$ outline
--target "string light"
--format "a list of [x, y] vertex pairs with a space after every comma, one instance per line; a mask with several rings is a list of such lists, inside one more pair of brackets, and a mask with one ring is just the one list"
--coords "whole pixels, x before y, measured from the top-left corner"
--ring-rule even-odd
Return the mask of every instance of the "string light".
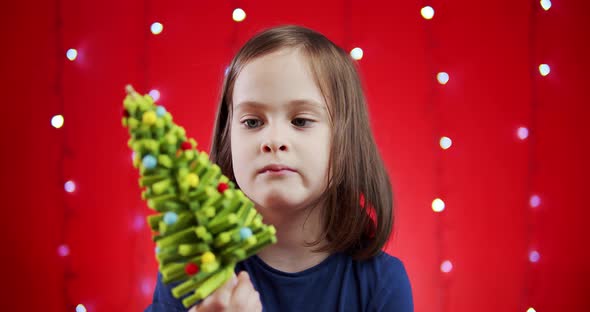
[[437, 81], [442, 85], [444, 85], [449, 81], [449, 77], [448, 73], [444, 72], [439, 72], [437, 75]]
[[517, 135], [519, 139], [523, 140], [527, 139], [529, 135], [529, 131], [528, 128], [524, 127], [519, 127], [517, 130]]
[[163, 24], [162, 24], [158, 22], [154, 22], [153, 24], [152, 22], [150, 29], [153, 35], [159, 35], [163, 30]]
[[152, 288], [153, 290], [152, 284], [153, 284], [151, 280], [147, 278], [144, 278], [140, 283], [140, 292], [146, 297], [151, 295], [152, 293]]
[[150, 90], [148, 94], [151, 96], [155, 103], [156, 102], [160, 99], [160, 94], [159, 90], [155, 89], [151, 89], [153, 90]]
[[[449, 73], [437, 71], [441, 63], [449, 63], [438, 59], [446, 54], [446, 51], [437, 49], [442, 45], [438, 42], [437, 33], [434, 33], [432, 27], [424, 27], [427, 40], [426, 45], [429, 50], [426, 53], [430, 56], [426, 59], [428, 62], [429, 73], [436, 73], [436, 81], [430, 77], [431, 82], [428, 100], [428, 110], [431, 115], [433, 128], [433, 137], [437, 139], [439, 145], [442, 150], [446, 150], [452, 146], [452, 141], [449, 137], [440, 135], [444, 130], [444, 124], [439, 112], [445, 110], [439, 106], [440, 101], [436, 98], [440, 94], [438, 85], [446, 85], [450, 79]], [[447, 227], [445, 222], [452, 219], [442, 217], [442, 213], [446, 208], [445, 202], [440, 198], [435, 198], [431, 204], [432, 211], [437, 214], [434, 233], [436, 243], [435, 245], [436, 259], [440, 264], [440, 271], [444, 274], [451, 272], [453, 266], [449, 258], [445, 240]], [[437, 153], [435, 158], [434, 181], [436, 181], [434, 193], [444, 195], [446, 192], [446, 188], [443, 182], [449, 180], [444, 178], [445, 174], [445, 166], [443, 162], [442, 154]], [[451, 283], [450, 276], [443, 277], [438, 275], [440, 286], [440, 299], [438, 303], [440, 307], [440, 311], [447, 311], [448, 303], [448, 298], [451, 297], [449, 284]], [[435, 12], [431, 6], [424, 6], [420, 11], [421, 16], [427, 21], [433, 19]]]
[[432, 210], [435, 212], [440, 212], [444, 211], [445, 207], [445, 205], [444, 201], [438, 198], [437, 198], [433, 200], [432, 205]]
[[61, 115], [54, 115], [51, 120], [51, 124], [53, 127], [58, 129], [62, 127], [64, 123], [64, 117]]
[[541, 202], [541, 200], [539, 196], [537, 195], [532, 195], [529, 201], [529, 203], [532, 208], [536, 208], [540, 206]]
[[452, 271], [453, 267], [453, 266], [451, 262], [452, 261], [447, 260], [443, 261], [440, 267], [441, 271], [444, 273], [448, 273]]
[[533, 263], [537, 263], [539, 261], [540, 257], [539, 251], [533, 250], [529, 253], [529, 261]]
[[452, 140], [449, 138], [445, 136], [443, 136], [440, 140], [439, 144], [442, 149], [445, 150], [451, 147], [452, 145]]
[[237, 22], [241, 22], [246, 19], [246, 14], [244, 10], [240, 8], [237, 8], [233, 10], [232, 16], [233, 20]]
[[78, 304], [76, 307], [76, 310], [74, 311], [79, 312], [87, 312], [87, 311], [86, 307], [82, 304]]
[[133, 218], [132, 225], [132, 229], [135, 231], [139, 231], [143, 229], [145, 222], [145, 218], [141, 215], [137, 215]]
[[66, 192], [71, 193], [72, 193], [76, 190], [76, 186], [74, 182], [70, 180], [64, 184], [64, 188]]
[[429, 20], [433, 18], [435, 12], [433, 8], [430, 6], [426, 6], [422, 8], [421, 11], [420, 11], [423, 18]]
[[[62, 270], [63, 280], [61, 295], [63, 296], [61, 300], [64, 304], [63, 311], [72, 311], [75, 305], [76, 299], [71, 298], [71, 292], [69, 289], [73, 277], [75, 277], [75, 273], [69, 260], [70, 248], [65, 242], [69, 241], [67, 236], [69, 232], [68, 228], [71, 223], [71, 210], [65, 197], [68, 190], [73, 190], [67, 181], [63, 186], [66, 192], [61, 193], [59, 207], [63, 208], [61, 212], [62, 225], [58, 234], [58, 240], [60, 244], [57, 248], [57, 256], [62, 258], [65, 261], [60, 261], [63, 266]], [[61, 1], [54, 2], [55, 6], [54, 12], [56, 13], [54, 29], [56, 54], [55, 89], [55, 94], [57, 105], [56, 111], [61, 112], [65, 112], [64, 82], [64, 67], [66, 63], [63, 60], [63, 47], [68, 45], [64, 41], [64, 20], [62, 16]], [[54, 142], [60, 145], [60, 152], [56, 163], [57, 171], [55, 182], [61, 184], [65, 182], [64, 171], [66, 156], [70, 150], [64, 130], [61, 131], [58, 142]], [[60, 114], [52, 117], [51, 124], [54, 128], [59, 129], [63, 127], [64, 123], [64, 117]], [[73, 61], [77, 59], [78, 53], [76, 49], [68, 49], [65, 54], [69, 61]], [[76, 312], [87, 312], [83, 304], [80, 308], [76, 307]]]
[[71, 61], [74, 61], [77, 57], [78, 53], [76, 49], [71, 49], [73, 48], [69, 49], [68, 49], [66, 53], [66, 57]]
[[57, 252], [60, 257], [65, 257], [69, 255], [70, 254], [70, 250], [68, 246], [69, 245], [63, 244], [58, 247]]
[[355, 47], [357, 48], [352, 49], [350, 53], [351, 57], [356, 60], [361, 60], [363, 57], [363, 50], [361, 48]]
[[[527, 123], [531, 126], [531, 131], [532, 135], [528, 143], [529, 150], [528, 157], [529, 164], [527, 172], [527, 191], [531, 194], [533, 190], [533, 184], [534, 177], [538, 176], [536, 156], [537, 152], [536, 143], [538, 138], [536, 130], [538, 107], [540, 97], [537, 91], [539, 80], [532, 72], [530, 76], [531, 81], [530, 114], [530, 118]], [[529, 219], [527, 229], [527, 245], [529, 246], [528, 259], [531, 265], [540, 261], [540, 254], [537, 248], [532, 248], [536, 227], [533, 216], [533, 210], [541, 205], [541, 199], [539, 195], [533, 193], [529, 199], [529, 203], [530, 208], [526, 206], [526, 212]], [[535, 271], [529, 266], [525, 271], [523, 293], [523, 303], [526, 307], [535, 296], [533, 295], [536, 284], [533, 275]], [[536, 59], [536, 50], [538, 45], [536, 41], [538, 29], [537, 14], [537, 10], [530, 10], [530, 27], [529, 50], [532, 51], [532, 59]], [[529, 138], [529, 129], [521, 126], [518, 130], [518, 137], [522, 140]], [[540, 64], [538, 68], [540, 75], [544, 77], [550, 74], [550, 67], [546, 64]], [[541, 0], [540, 3], [542, 8], [546, 11], [551, 7], [551, 1], [547, 0]], [[536, 312], [534, 308], [529, 307], [526, 312]]]
[[545, 64], [541, 64], [540, 66], [539, 64], [539, 71], [542, 76], [546, 76], [550, 73], [550, 69], [549, 65]]

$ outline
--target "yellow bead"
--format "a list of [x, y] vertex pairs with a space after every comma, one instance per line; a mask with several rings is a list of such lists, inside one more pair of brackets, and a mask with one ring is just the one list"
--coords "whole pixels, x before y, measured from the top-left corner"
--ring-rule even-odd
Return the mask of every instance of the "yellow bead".
[[201, 260], [202, 264], [204, 264], [211, 263], [215, 261], [215, 255], [213, 253], [209, 252], [206, 252], [202, 255]]
[[143, 123], [147, 125], [152, 125], [156, 122], [157, 118], [156, 113], [152, 111], [148, 111], [143, 114], [142, 119]]
[[191, 173], [187, 175], [187, 180], [190, 186], [193, 187], [197, 187], [199, 183], [199, 177], [195, 173]]

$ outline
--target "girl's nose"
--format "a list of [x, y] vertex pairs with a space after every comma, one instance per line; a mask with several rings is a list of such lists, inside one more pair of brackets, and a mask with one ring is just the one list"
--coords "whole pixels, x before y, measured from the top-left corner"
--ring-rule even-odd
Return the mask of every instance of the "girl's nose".
[[279, 143], [275, 140], [268, 140], [262, 144], [261, 148], [264, 153], [274, 152], [283, 151], [287, 151], [287, 147], [285, 144]]

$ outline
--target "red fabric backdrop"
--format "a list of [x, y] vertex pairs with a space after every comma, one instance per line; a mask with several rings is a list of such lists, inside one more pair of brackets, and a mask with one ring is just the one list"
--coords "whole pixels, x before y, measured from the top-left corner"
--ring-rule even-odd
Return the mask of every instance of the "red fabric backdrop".
[[[345, 1], [270, 1], [88, 1], [57, 0], [3, 3], [1, 37], [2, 106], [1, 159], [3, 277], [0, 305], [3, 311], [74, 311], [75, 304], [83, 303], [89, 311], [140, 311], [148, 304], [155, 281], [156, 267], [149, 232], [142, 219], [149, 211], [142, 201], [120, 117], [125, 84], [132, 82], [141, 93], [156, 87], [161, 93], [160, 101], [204, 148], [208, 150], [216, 102], [225, 67], [238, 47], [260, 29], [291, 22], [316, 29], [347, 50], [360, 46], [365, 54], [359, 65], [368, 99], [374, 133], [392, 179], [396, 200], [397, 227], [387, 250], [405, 262], [413, 288], [416, 311], [525, 311], [532, 306], [538, 311], [590, 310], [587, 282], [589, 278], [587, 220], [590, 214], [584, 205], [589, 170], [587, 77], [590, 63], [588, 1], [555, 1], [550, 11], [543, 11], [537, 1]], [[230, 15], [236, 6], [245, 9], [248, 18], [242, 23], [233, 22]], [[420, 16], [420, 7], [431, 4], [437, 12], [429, 22]], [[63, 113], [66, 122], [61, 130], [50, 127], [50, 118]], [[439, 196], [447, 205], [442, 213], [432, 212], [431, 201]], [[156, 20], [164, 24], [164, 31], [156, 37], [149, 32], [149, 25]], [[453, 146], [444, 152], [437, 144], [443, 134], [453, 139]], [[437, 83], [434, 75], [441, 70], [450, 74], [450, 81], [444, 86]], [[529, 127], [530, 137], [521, 141], [515, 134], [519, 126]], [[70, 178], [77, 184], [75, 193], [64, 193], [63, 183]], [[539, 194], [542, 204], [535, 210], [528, 205], [531, 194]], [[551, 65], [551, 73], [543, 78], [536, 67], [543, 62]], [[78, 58], [72, 62], [65, 58], [67, 48], [78, 49]], [[56, 249], [62, 244], [69, 246], [70, 255], [60, 258]], [[440, 264], [449, 259], [454, 267], [449, 273], [441, 273]], [[527, 257], [532, 249], [539, 250], [540, 260], [532, 264]]]

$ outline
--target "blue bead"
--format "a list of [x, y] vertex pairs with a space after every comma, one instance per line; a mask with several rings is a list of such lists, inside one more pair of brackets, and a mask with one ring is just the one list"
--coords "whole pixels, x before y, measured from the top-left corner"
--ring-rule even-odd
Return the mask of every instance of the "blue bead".
[[163, 117], [166, 113], [167, 112], [165, 108], [162, 106], [158, 106], [156, 109], [156, 115], [159, 117]]
[[240, 236], [241, 240], [245, 240], [252, 236], [252, 231], [251, 229], [247, 227], [244, 227], [240, 229]]
[[167, 225], [171, 225], [177, 222], [178, 218], [178, 216], [176, 213], [172, 212], [167, 212], [164, 216], [164, 221]]
[[146, 155], [143, 159], [142, 161], [143, 165], [146, 169], [151, 169], [155, 168], [157, 164], [157, 160], [154, 156], [150, 155]]

